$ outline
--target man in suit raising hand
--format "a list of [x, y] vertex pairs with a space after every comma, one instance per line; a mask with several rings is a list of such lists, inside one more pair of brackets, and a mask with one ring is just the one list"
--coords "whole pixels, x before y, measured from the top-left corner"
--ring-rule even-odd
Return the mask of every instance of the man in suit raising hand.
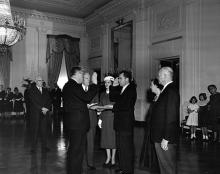
[[137, 96], [136, 85], [132, 80], [131, 72], [129, 71], [121, 71], [118, 79], [116, 78], [113, 84], [113, 86], [110, 86], [110, 92], [109, 94], [110, 100], [116, 102], [113, 106], [114, 118], [114, 129], [116, 132], [116, 146], [119, 158], [119, 168], [116, 173], [123, 174], [133, 174], [134, 172], [134, 152], [133, 131], [135, 118], [134, 114], [135, 104]]
[[169, 67], [164, 67], [159, 70], [158, 74], [160, 83], [164, 86], [158, 99], [155, 103], [154, 107], [152, 109], [152, 115], [151, 136], [152, 140], [155, 144], [156, 151], [158, 158], [160, 169], [161, 174], [176, 174], [177, 172], [176, 146], [178, 139], [179, 114], [180, 101], [180, 97], [178, 92], [172, 80], [173, 76], [173, 70]]
[[98, 90], [97, 83], [97, 74], [94, 72], [91, 79], [92, 83], [89, 88], [87, 92], [84, 91], [82, 87], [83, 77], [83, 72], [81, 67], [73, 67], [71, 70], [71, 75], [69, 81], [64, 85], [63, 92], [64, 115], [64, 125], [68, 132], [68, 136], [69, 144], [67, 154], [67, 174], [82, 174], [82, 166], [83, 158], [86, 142], [87, 131], [88, 131], [90, 126], [89, 111], [86, 105], [93, 99], [96, 94]]

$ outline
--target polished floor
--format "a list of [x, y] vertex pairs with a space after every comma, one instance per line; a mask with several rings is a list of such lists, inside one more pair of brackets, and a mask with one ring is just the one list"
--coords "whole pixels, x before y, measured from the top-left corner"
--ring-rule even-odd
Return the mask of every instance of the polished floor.
[[[28, 134], [27, 124], [24, 120], [20, 119], [0, 119], [0, 174], [65, 174], [65, 160], [66, 150], [67, 144], [63, 135], [63, 131], [62, 122], [51, 122], [51, 124], [48, 124], [50, 131], [49, 138], [48, 136], [49, 142], [50, 152], [46, 153], [42, 153], [39, 148], [37, 153], [35, 154], [30, 153], [30, 146], [27, 134]], [[220, 174], [220, 143], [207, 142], [203, 142], [199, 140], [191, 141], [184, 136], [181, 136], [179, 145], [178, 156], [178, 174]], [[114, 170], [110, 169], [104, 169], [102, 165], [105, 159], [105, 154], [103, 150], [99, 148], [98, 142], [97, 141], [95, 152], [96, 170], [92, 171], [89, 171], [84, 162], [84, 174], [115, 174]], [[150, 173], [138, 167], [138, 159], [136, 159], [136, 165], [135, 174], [148, 174]]]

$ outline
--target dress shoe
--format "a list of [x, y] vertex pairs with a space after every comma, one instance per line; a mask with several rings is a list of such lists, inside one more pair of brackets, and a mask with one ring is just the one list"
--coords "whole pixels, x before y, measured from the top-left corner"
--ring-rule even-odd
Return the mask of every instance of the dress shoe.
[[115, 168], [116, 166], [115, 162], [113, 165], [112, 163], [110, 167], [112, 168]]
[[88, 165], [88, 170], [96, 170], [96, 167]]

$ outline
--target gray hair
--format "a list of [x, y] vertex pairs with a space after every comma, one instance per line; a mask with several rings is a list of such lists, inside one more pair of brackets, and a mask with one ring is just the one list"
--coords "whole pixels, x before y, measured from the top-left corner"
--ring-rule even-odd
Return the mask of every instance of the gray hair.
[[170, 67], [162, 67], [159, 71], [164, 73], [165, 74], [169, 77], [170, 77], [171, 81], [173, 78], [173, 69]]

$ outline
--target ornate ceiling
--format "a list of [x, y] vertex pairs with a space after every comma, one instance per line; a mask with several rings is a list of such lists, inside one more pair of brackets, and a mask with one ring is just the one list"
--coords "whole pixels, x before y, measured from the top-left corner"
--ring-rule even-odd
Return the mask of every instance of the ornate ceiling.
[[91, 14], [97, 9], [112, 1], [113, 0], [10, 0], [11, 7], [12, 6], [17, 7], [45, 12], [58, 14], [68, 16], [80, 18], [84, 18]]

